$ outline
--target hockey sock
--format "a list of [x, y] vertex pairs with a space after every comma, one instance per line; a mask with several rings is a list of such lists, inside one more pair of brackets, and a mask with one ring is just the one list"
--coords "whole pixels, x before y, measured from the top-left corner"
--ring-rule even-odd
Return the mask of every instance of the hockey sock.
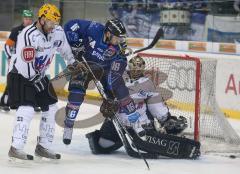
[[12, 145], [14, 148], [22, 150], [24, 147], [24, 146], [26, 143], [28, 135], [29, 126], [34, 114], [34, 110], [33, 107], [29, 106], [20, 106], [17, 111], [16, 114], [14, 126], [12, 141]]
[[40, 136], [38, 138], [38, 143], [42, 146], [48, 150], [52, 143], [54, 138], [55, 126], [55, 116], [57, 109], [57, 108], [56, 104], [54, 104], [49, 106], [49, 110], [45, 112], [42, 112], [42, 115], [40, 125]]

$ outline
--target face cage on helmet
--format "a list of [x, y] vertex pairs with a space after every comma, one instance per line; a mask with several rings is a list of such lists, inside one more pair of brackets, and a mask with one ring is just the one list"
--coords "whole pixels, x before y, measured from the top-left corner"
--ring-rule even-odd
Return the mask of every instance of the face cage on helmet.
[[118, 42], [117, 41], [117, 45], [121, 45], [119, 44], [126, 42], [126, 36], [124, 36], [120, 37], [113, 34], [109, 31], [110, 32], [110, 36], [109, 41], [111, 41], [113, 37], [117, 38]]
[[144, 76], [144, 70], [128, 70], [128, 74], [131, 80], [137, 80], [142, 77]]
[[58, 23], [50, 20], [46, 18], [45, 23], [45, 25], [49, 28], [53, 28], [57, 25], [60, 25]]
[[136, 66], [132, 65], [132, 67], [130, 64], [128, 72], [130, 77], [130, 79], [134, 80], [132, 79], [138, 80], [139, 78], [144, 76], [145, 69], [144, 65], [140, 67], [135, 65]]

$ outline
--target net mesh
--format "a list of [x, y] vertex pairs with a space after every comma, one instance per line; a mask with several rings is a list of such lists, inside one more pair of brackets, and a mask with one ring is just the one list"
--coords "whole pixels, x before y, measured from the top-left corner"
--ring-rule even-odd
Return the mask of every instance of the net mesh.
[[[202, 152], [240, 152], [240, 139], [239, 137], [221, 111], [216, 101], [216, 70], [217, 60], [209, 59], [200, 59], [188, 57], [161, 55], [157, 55], [141, 53], [140, 56], [146, 61], [146, 76], [153, 80], [158, 90], [167, 104], [172, 115], [180, 116], [181, 115], [187, 118], [188, 122], [188, 128], [184, 131], [184, 135], [191, 138], [199, 139], [202, 145]], [[200, 69], [196, 68], [198, 63], [201, 68]], [[195, 94], [199, 94], [200, 98]]]

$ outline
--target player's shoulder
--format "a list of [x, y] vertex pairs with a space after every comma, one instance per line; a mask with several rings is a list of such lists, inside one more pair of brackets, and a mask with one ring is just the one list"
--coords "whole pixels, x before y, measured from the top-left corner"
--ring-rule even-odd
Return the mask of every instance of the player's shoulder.
[[72, 19], [68, 21], [67, 21], [64, 26], [64, 30], [66, 31], [70, 30], [74, 32], [79, 31], [82, 29], [84, 29], [90, 25], [91, 21], [80, 19]]
[[11, 32], [17, 33], [21, 32], [24, 28], [23, 24], [16, 26], [11, 29]]
[[25, 27], [20, 34], [23, 35], [29, 35], [38, 31], [35, 23], [31, 25]]
[[97, 35], [102, 35], [102, 34], [104, 31], [104, 26], [102, 24], [95, 21], [91, 21], [91, 24], [89, 26], [89, 31], [94, 34]]
[[64, 32], [63, 28], [59, 25], [55, 26], [55, 27], [53, 31], [54, 32], [59, 33], [63, 33]]
[[100, 40], [103, 36], [104, 29], [103, 25], [95, 21], [91, 21], [91, 22], [87, 29], [86, 34], [88, 37], [94, 40]]
[[32, 43], [36, 40], [36, 36], [38, 36], [40, 32], [37, 28], [35, 24], [32, 24], [32, 25], [25, 27], [19, 35], [18, 39], [19, 39], [20, 42], [24, 42], [26, 46], [27, 45], [32, 45]]
[[103, 25], [100, 23], [95, 21], [91, 21], [90, 26], [89, 24], [89, 28], [91, 28], [99, 30], [103, 30], [104, 29], [104, 25]]
[[64, 40], [65, 34], [65, 33], [62, 27], [58, 25], [58, 26], [55, 27], [50, 34], [53, 40]]
[[83, 19], [72, 19], [68, 20], [65, 24], [66, 25], [72, 25], [78, 23], [78, 24], [85, 23], [90, 23], [91, 21]]

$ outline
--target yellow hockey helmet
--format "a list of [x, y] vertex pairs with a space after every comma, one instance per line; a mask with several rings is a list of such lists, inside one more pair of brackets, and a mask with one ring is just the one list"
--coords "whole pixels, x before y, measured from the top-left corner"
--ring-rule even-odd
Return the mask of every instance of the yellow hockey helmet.
[[38, 12], [38, 17], [46, 16], [45, 17], [45, 18], [53, 22], [58, 23], [60, 22], [61, 16], [61, 15], [58, 8], [55, 5], [51, 4], [45, 4], [41, 7], [40, 8]]

